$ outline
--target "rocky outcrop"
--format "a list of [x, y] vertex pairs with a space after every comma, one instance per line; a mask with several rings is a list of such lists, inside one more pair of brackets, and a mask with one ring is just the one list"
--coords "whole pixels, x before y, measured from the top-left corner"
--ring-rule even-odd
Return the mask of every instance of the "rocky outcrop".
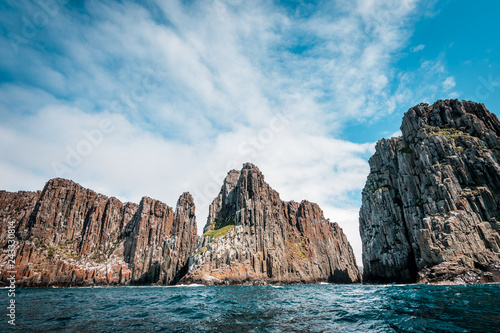
[[144, 196], [139, 205], [131, 203], [122, 203], [117, 199], [98, 194], [71, 181], [62, 179], [53, 179], [46, 183], [43, 191], [11, 193], [0, 191], [0, 244], [3, 249], [8, 249], [9, 229], [15, 230], [15, 240], [17, 244], [14, 267], [8, 267], [8, 251], [3, 251], [0, 259], [1, 283], [5, 283], [10, 271], [16, 271], [16, 286], [44, 286], [55, 285], [64, 286], [150, 284], [174, 284], [185, 274], [189, 257], [196, 247], [198, 240], [193, 199], [189, 193], [185, 193], [179, 198], [175, 211], [163, 203]]
[[255, 284], [278, 283], [311, 283], [324, 281], [340, 283], [361, 282], [361, 276], [351, 247], [340, 227], [324, 218], [322, 210], [316, 204], [305, 201], [300, 202], [283, 202], [277, 193], [264, 181], [264, 177], [256, 166], [246, 163], [241, 171], [232, 170], [228, 174], [219, 193], [210, 206], [208, 219], [200, 245], [196, 252], [190, 259], [188, 274], [182, 279], [180, 283], [228, 284], [251, 283]]
[[360, 214], [360, 230], [363, 246], [364, 282], [468, 283], [500, 281], [500, 124], [496, 116], [488, 111], [483, 104], [445, 100], [431, 105], [423, 104], [410, 108], [404, 116], [401, 128], [402, 137], [378, 141], [374, 155], [369, 161], [371, 169], [363, 193]]

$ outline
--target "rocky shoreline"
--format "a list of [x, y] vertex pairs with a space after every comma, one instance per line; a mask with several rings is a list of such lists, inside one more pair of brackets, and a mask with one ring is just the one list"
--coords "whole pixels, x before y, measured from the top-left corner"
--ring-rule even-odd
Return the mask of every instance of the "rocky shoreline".
[[432, 104], [420, 104], [406, 111], [401, 127], [402, 137], [379, 140], [375, 153], [369, 160], [370, 170], [362, 195], [359, 224], [363, 248], [363, 274], [358, 267], [351, 246], [341, 228], [325, 218], [319, 206], [306, 200], [285, 202], [264, 180], [264, 176], [254, 164], [245, 163], [242, 169], [229, 171], [216, 198], [212, 202], [203, 235], [197, 236], [194, 200], [188, 192], [180, 196], [175, 208], [145, 196], [139, 204], [121, 202], [85, 188], [69, 180], [59, 178], [48, 181], [42, 191], [13, 193], [0, 190], [0, 245], [4, 250], [0, 256], [0, 285], [5, 285], [14, 273], [17, 286], [40, 287], [199, 284], [203, 285], [329, 283], [394, 283], [467, 284], [500, 282], [500, 121], [481, 104], [446, 99]]
[[321, 209], [315, 204], [305, 201], [300, 203], [280, 201], [278, 193], [271, 189], [256, 166], [246, 163], [241, 171], [247, 178], [237, 176], [240, 172], [235, 170], [230, 171], [219, 196], [213, 202], [204, 235], [201, 239], [197, 236], [194, 201], [189, 193], [182, 193], [174, 209], [159, 201], [144, 196], [139, 204], [123, 203], [115, 198], [109, 198], [65, 179], [49, 180], [42, 191], [13, 193], [0, 191], [0, 246], [7, 248], [11, 234], [18, 245], [13, 267], [8, 267], [8, 252], [0, 254], [0, 284], [7, 284], [13, 270], [16, 274], [16, 285], [25, 287], [72, 286], [167, 285], [180, 283], [224, 284], [315, 283], [324, 282], [355, 283], [361, 281], [361, 273], [357, 267], [352, 249], [341, 229], [324, 218]]

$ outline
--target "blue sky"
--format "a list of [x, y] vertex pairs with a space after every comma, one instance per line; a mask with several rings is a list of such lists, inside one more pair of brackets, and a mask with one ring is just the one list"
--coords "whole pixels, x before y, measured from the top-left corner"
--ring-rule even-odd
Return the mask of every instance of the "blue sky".
[[437, 99], [455, 98], [483, 102], [492, 113], [500, 111], [499, 30], [496, 24], [500, 3], [493, 1], [344, 0], [336, 1], [249, 1], [235, 0], [191, 1], [71, 1], [57, 0], [0, 2], [0, 188], [12, 191], [41, 189], [47, 180], [58, 176], [70, 179], [107, 195], [136, 202], [145, 194], [173, 206], [181, 192], [190, 191], [195, 198], [199, 229], [205, 224], [209, 204], [218, 192], [227, 171], [249, 161], [259, 166], [269, 183], [286, 200], [311, 200], [321, 205], [326, 216], [342, 226], [353, 246], [360, 264], [361, 247], [357, 222], [361, 191], [369, 171], [368, 161], [377, 140], [397, 135], [403, 114], [410, 107], [421, 102], [433, 103]]

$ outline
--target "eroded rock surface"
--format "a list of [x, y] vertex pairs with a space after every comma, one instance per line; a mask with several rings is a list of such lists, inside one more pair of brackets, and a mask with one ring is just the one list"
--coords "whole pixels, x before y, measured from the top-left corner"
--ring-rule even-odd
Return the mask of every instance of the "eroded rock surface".
[[324, 218], [322, 210], [316, 204], [306, 201], [299, 202], [283, 202], [277, 193], [264, 181], [264, 177], [257, 167], [247, 162], [241, 171], [232, 170], [228, 174], [219, 193], [210, 206], [208, 219], [200, 246], [190, 260], [189, 272], [180, 283], [225, 284], [248, 283], [258, 284], [275, 283], [311, 283], [325, 281], [340, 283], [361, 282], [361, 274], [356, 264], [352, 249], [340, 227]]
[[364, 282], [472, 283], [500, 281], [500, 124], [496, 116], [488, 111], [483, 104], [445, 100], [431, 105], [423, 104], [410, 108], [404, 116], [401, 128], [402, 137], [380, 140], [376, 146], [376, 152], [370, 160], [371, 170], [364, 189], [360, 217], [360, 230], [363, 246]]
[[115, 198], [109, 198], [65, 179], [54, 179], [49, 181], [41, 192], [23, 192], [13, 193], [0, 191], [0, 245], [4, 250], [8, 249], [8, 229], [9, 223], [15, 230], [15, 239], [18, 245], [14, 270], [8, 267], [8, 253], [3, 251], [0, 257], [0, 283], [5, 283], [10, 271], [16, 271], [16, 286], [48, 286], [52, 285], [67, 286], [97, 285], [160, 284], [174, 284], [185, 274], [189, 257], [196, 247], [198, 240], [193, 199], [189, 193], [184, 193], [178, 200], [176, 210], [159, 201], [144, 196], [139, 205], [128, 202], [124, 204]]

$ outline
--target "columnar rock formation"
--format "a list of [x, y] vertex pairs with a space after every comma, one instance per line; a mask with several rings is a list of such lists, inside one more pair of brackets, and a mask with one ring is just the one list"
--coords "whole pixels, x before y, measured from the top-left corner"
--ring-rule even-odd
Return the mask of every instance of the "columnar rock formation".
[[7, 267], [8, 255], [4, 250], [0, 257], [1, 283], [5, 283], [10, 271], [16, 271], [17, 275], [16, 285], [35, 286], [62, 285], [60, 286], [132, 284], [172, 284], [178, 281], [185, 272], [187, 262], [198, 241], [193, 199], [189, 193], [182, 194], [177, 203], [177, 207], [175, 211], [163, 203], [147, 197], [143, 198], [139, 205], [131, 203], [123, 204], [117, 199], [98, 194], [70, 181], [62, 179], [49, 180], [41, 192], [25, 192], [11, 193], [0, 190], [0, 247], [7, 249], [9, 224], [15, 231], [15, 238], [19, 245], [14, 269]]
[[371, 170], [364, 189], [360, 217], [360, 229], [363, 245], [364, 282], [393, 282], [468, 283], [500, 281], [500, 124], [496, 116], [488, 111], [483, 104], [447, 100], [437, 102], [433, 105], [423, 104], [410, 108], [403, 118], [402, 137], [378, 141], [374, 155], [370, 160]]
[[207, 224], [204, 229], [204, 235], [197, 251], [190, 260], [189, 274], [182, 279], [181, 283], [225, 284], [242, 283], [305, 283], [325, 281], [340, 283], [361, 282], [361, 276], [351, 247], [340, 227], [324, 218], [322, 210], [316, 204], [305, 201], [299, 203], [282, 201], [277, 193], [264, 181], [264, 177], [256, 166], [246, 163], [241, 171], [232, 170], [228, 173], [220, 192], [210, 206]]

